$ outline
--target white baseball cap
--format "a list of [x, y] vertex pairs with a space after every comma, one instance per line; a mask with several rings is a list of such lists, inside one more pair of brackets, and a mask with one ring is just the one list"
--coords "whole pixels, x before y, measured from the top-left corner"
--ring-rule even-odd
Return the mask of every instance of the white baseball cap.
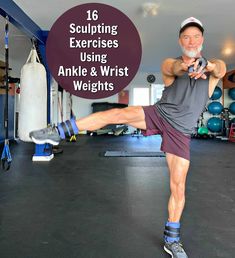
[[180, 34], [187, 28], [191, 26], [195, 26], [195, 27], [199, 28], [203, 35], [204, 30], [203, 26], [200, 20], [199, 20], [194, 17], [190, 17], [186, 19], [181, 23], [180, 30], [179, 34]]

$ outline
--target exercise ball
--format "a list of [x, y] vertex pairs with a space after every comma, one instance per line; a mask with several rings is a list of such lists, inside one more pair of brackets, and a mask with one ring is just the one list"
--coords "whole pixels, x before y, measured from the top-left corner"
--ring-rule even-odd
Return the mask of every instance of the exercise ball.
[[235, 100], [235, 88], [231, 88], [230, 90], [229, 88], [228, 94], [231, 99]]
[[218, 100], [222, 95], [222, 91], [220, 87], [216, 86], [212, 95], [210, 99], [213, 100]]
[[220, 132], [222, 128], [222, 121], [221, 119], [216, 117], [214, 117], [210, 118], [207, 122], [207, 128], [212, 132]]
[[214, 115], [220, 114], [221, 113], [223, 109], [223, 105], [219, 102], [217, 101], [213, 101], [215, 102], [211, 102], [208, 106], [208, 112]]
[[235, 102], [232, 102], [229, 107], [229, 111], [230, 113], [235, 114]]
[[198, 129], [198, 134], [201, 135], [207, 135], [209, 132], [207, 127], [201, 127], [199, 128]]

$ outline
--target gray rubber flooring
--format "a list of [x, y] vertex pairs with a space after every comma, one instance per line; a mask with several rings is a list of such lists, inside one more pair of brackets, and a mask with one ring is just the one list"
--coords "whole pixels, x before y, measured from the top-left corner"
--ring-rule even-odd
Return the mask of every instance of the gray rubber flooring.
[[[13, 161], [10, 172], [0, 172], [0, 258], [152, 258], [171, 257], [162, 250], [164, 224], [167, 218], [167, 205], [169, 194], [169, 178], [165, 158], [147, 157], [106, 157], [102, 155], [106, 150], [147, 151], [159, 151], [160, 138], [155, 136], [148, 137], [114, 136], [81, 136], [76, 143], [61, 143], [64, 153], [56, 156], [52, 161], [44, 163], [30, 161], [35, 147], [32, 143], [22, 143], [11, 146]], [[192, 160], [187, 182], [187, 194], [186, 205], [182, 221], [182, 239], [186, 250], [190, 258], [214, 258], [218, 257], [229, 258], [235, 257], [235, 144], [216, 140], [192, 140]]]

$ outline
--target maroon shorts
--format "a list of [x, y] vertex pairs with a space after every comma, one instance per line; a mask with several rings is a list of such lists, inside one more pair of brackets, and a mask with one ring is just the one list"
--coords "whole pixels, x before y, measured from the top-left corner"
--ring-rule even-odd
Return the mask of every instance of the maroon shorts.
[[161, 151], [168, 153], [174, 154], [185, 159], [190, 160], [190, 143], [191, 137], [186, 135], [174, 128], [162, 117], [160, 115], [158, 111], [154, 105], [150, 106], [143, 106], [143, 109], [145, 114], [146, 130], [142, 130], [143, 135], [147, 136], [156, 134], [160, 134], [162, 137]]

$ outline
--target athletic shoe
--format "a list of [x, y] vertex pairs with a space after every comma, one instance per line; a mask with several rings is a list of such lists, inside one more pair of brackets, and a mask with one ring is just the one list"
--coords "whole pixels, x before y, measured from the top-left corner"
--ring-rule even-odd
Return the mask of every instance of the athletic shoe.
[[181, 243], [180, 242], [176, 242], [170, 243], [171, 242], [166, 242], [164, 246], [164, 250], [169, 254], [170, 254], [172, 258], [188, 258], [187, 254], [185, 252]]
[[38, 144], [42, 144], [49, 143], [53, 145], [58, 145], [61, 139], [57, 130], [55, 126], [47, 126], [49, 127], [40, 130], [36, 130], [29, 133], [29, 137], [33, 140], [34, 143]]

